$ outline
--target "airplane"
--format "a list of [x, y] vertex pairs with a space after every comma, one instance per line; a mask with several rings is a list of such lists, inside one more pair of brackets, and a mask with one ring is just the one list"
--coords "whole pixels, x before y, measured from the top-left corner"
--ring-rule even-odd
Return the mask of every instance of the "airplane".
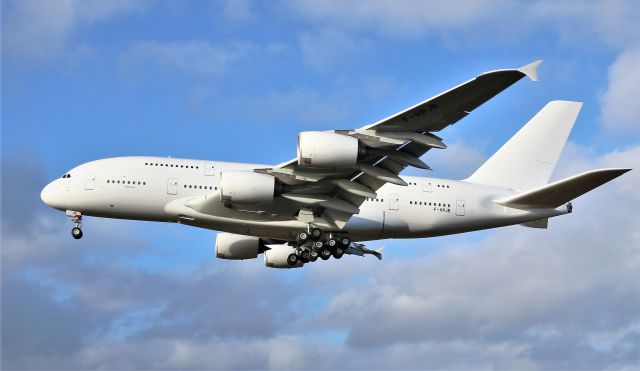
[[367, 248], [362, 242], [386, 239], [426, 238], [519, 224], [534, 228], [547, 228], [549, 218], [573, 212], [572, 200], [632, 169], [620, 168], [598, 169], [548, 183], [582, 105], [579, 101], [550, 101], [506, 143], [468, 178], [460, 180], [398, 175], [407, 167], [431, 169], [421, 158], [430, 150], [447, 148], [437, 133], [458, 122], [474, 110], [525, 76], [536, 82], [539, 60], [519, 68], [489, 71], [438, 95], [381, 120], [357, 129], [300, 132], [297, 136], [297, 158], [277, 165], [252, 164], [162, 157], [123, 157], [102, 159], [77, 166], [44, 187], [40, 198], [49, 206], [65, 212], [74, 225], [70, 234], [76, 239], [83, 237], [82, 224], [83, 216], [177, 223], [218, 231], [215, 242], [216, 257], [224, 259], [254, 259], [263, 253], [265, 265], [274, 268], [299, 268], [318, 259], [339, 259], [346, 254], [382, 258], [381, 251]]

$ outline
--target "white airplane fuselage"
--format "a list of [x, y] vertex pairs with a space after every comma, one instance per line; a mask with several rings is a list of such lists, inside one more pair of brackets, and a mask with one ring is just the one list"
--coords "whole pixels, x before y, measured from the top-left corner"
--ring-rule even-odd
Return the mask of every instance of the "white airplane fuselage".
[[[285, 241], [295, 240], [296, 233], [308, 225], [296, 219], [290, 202], [281, 202], [277, 196], [269, 205], [238, 205], [230, 207], [221, 201], [209, 213], [200, 213], [185, 205], [189, 199], [206, 195], [217, 197], [221, 172], [232, 170], [251, 170], [268, 166], [251, 164], [155, 157], [118, 157], [88, 162], [68, 171], [69, 177], [56, 179], [42, 190], [41, 197], [46, 204], [63, 211], [70, 210], [89, 216], [124, 219], [180, 223], [208, 229]], [[461, 181], [411, 176], [402, 176], [409, 186], [386, 184], [377, 191], [377, 198], [366, 200], [360, 207], [360, 212], [352, 217], [342, 231], [347, 233], [353, 241], [362, 241], [393, 238], [422, 238], [518, 224], [569, 213], [571, 207], [563, 206], [553, 209], [520, 210], [498, 205], [493, 201], [513, 195], [519, 191]], [[324, 230], [336, 229], [328, 222], [321, 219], [316, 224]]]

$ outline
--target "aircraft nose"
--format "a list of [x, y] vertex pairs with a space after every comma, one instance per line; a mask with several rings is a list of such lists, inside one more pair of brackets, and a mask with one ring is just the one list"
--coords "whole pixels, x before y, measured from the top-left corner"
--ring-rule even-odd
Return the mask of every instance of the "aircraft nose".
[[40, 196], [43, 202], [49, 206], [55, 208], [59, 208], [58, 202], [60, 197], [58, 187], [55, 181], [45, 186], [42, 190]]
[[42, 190], [40, 196], [43, 202], [48, 205], [51, 206], [52, 200], [52, 183], [48, 183]]

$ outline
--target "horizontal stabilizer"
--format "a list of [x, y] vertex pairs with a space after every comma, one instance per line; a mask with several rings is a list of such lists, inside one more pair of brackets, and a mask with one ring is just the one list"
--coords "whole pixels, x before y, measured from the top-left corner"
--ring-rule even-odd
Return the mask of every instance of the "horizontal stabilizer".
[[495, 200], [496, 203], [508, 207], [520, 209], [537, 209], [556, 208], [614, 179], [627, 172], [632, 169], [621, 169], [613, 168], [611, 169], [605, 169], [593, 170], [558, 181], [540, 187], [514, 196], [499, 200]]

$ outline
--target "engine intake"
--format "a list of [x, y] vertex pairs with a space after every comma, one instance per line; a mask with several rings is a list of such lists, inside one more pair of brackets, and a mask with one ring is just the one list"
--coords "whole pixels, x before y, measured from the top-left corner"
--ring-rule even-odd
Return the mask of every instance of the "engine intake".
[[355, 165], [359, 159], [363, 158], [366, 154], [365, 147], [358, 139], [347, 135], [327, 132], [302, 132], [298, 134], [297, 157], [299, 166], [330, 168], [340, 168], [349, 167]]
[[275, 197], [282, 193], [282, 184], [276, 181], [275, 177], [269, 175], [256, 173], [249, 171], [225, 171], [221, 173], [220, 188], [220, 200], [225, 203], [238, 204], [246, 204], [271, 203]]
[[215, 248], [217, 258], [234, 260], [253, 259], [257, 258], [258, 254], [263, 253], [267, 248], [264, 241], [257, 237], [248, 236], [229, 233], [219, 233], [216, 235]]
[[270, 249], [264, 252], [264, 258], [265, 266], [273, 268], [300, 268], [305, 264], [299, 260], [298, 260], [296, 264], [292, 266], [288, 264], [287, 259], [290, 254], [295, 253], [295, 249], [287, 244], [281, 245], [270, 245], [269, 247]]

